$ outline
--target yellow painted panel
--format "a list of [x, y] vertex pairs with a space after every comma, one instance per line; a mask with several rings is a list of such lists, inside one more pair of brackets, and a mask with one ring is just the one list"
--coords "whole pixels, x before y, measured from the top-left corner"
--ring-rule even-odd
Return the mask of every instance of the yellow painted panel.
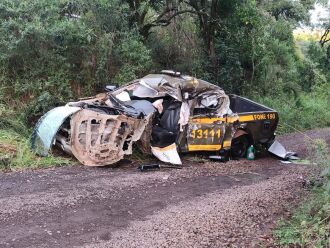
[[245, 115], [241, 116], [237, 116], [224, 118], [217, 117], [213, 118], [193, 118], [189, 121], [193, 123], [204, 124], [213, 124], [214, 122], [221, 121], [225, 122], [232, 123], [238, 120], [238, 118], [240, 122], [244, 122], [253, 121], [255, 120], [253, 115]]
[[204, 124], [213, 124], [214, 122], [221, 121], [225, 122], [232, 123], [238, 120], [242, 121], [252, 121], [254, 120], [253, 115], [250, 115], [246, 116], [235, 116], [224, 118], [219, 117], [209, 118], [193, 118], [189, 121], [193, 123]]
[[191, 119], [191, 122], [195, 123], [204, 124], [212, 124], [217, 121], [225, 121], [225, 118], [197, 118], [195, 119]]
[[216, 151], [221, 149], [221, 145], [217, 144], [215, 145], [188, 145], [188, 150], [191, 151]]
[[254, 119], [253, 115], [248, 115], [244, 116], [239, 116], [239, 121], [242, 122], [250, 121], [254, 121]]
[[230, 147], [231, 145], [231, 141], [224, 141], [223, 143], [223, 147]]
[[229, 116], [228, 118], [227, 116], [227, 121], [228, 123], [232, 123], [239, 120], [240, 117], [238, 116]]
[[153, 149], [160, 151], [166, 151], [176, 149], [176, 145], [174, 144], [167, 146], [163, 148], [157, 147], [153, 147]]

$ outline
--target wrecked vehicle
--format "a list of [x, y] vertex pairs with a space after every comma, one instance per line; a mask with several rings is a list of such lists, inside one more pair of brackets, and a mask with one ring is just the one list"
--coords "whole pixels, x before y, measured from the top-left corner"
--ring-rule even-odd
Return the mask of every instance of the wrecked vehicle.
[[39, 155], [46, 156], [52, 145], [56, 145], [79, 160], [83, 164], [89, 166], [100, 166], [112, 164], [122, 159], [126, 155], [132, 154], [132, 147], [134, 143], [144, 153], [152, 154], [162, 161], [173, 164], [181, 164], [180, 153], [203, 151], [225, 152], [234, 157], [243, 157], [249, 145], [260, 144], [267, 148], [271, 145], [275, 137], [274, 133], [278, 122], [278, 113], [269, 108], [237, 95], [228, 95], [219, 87], [202, 80], [171, 71], [163, 71], [159, 74], [151, 74], [131, 82], [117, 89], [111, 90], [93, 97], [74, 102], [70, 102], [64, 106], [52, 109], [41, 118], [35, 128], [32, 137], [32, 149]]

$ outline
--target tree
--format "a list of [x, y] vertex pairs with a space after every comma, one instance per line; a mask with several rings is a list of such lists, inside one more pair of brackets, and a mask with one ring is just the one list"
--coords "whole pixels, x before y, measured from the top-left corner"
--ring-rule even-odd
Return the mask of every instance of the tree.
[[124, 0], [128, 5], [130, 10], [129, 23], [130, 27], [133, 28], [137, 26], [141, 35], [146, 39], [149, 35], [152, 28], [157, 27], [164, 27], [168, 26], [175, 17], [182, 14], [187, 13], [192, 11], [188, 9], [180, 10], [180, 7], [184, 0], [163, 0], [159, 1], [151, 0]]

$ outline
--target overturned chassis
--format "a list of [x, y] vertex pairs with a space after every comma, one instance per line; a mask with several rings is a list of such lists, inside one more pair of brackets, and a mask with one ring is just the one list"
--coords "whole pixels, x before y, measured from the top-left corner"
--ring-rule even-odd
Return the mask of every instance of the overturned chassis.
[[220, 151], [231, 152], [233, 156], [243, 156], [249, 144], [261, 144], [267, 147], [272, 143], [279, 116], [276, 111], [242, 97], [234, 95], [229, 96], [219, 87], [202, 80], [172, 72], [167, 71], [160, 74], [151, 74], [136, 80], [114, 91], [100, 94], [95, 97], [69, 103], [65, 106], [54, 108], [43, 116], [37, 124], [32, 137], [32, 148], [40, 155], [46, 156], [53, 143], [74, 156], [83, 164], [90, 166], [101, 166], [115, 163], [120, 160], [126, 155], [132, 154], [132, 146], [135, 142], [138, 148], [145, 153], [153, 154], [162, 161], [174, 164], [182, 164], [178, 152], [207, 151]]

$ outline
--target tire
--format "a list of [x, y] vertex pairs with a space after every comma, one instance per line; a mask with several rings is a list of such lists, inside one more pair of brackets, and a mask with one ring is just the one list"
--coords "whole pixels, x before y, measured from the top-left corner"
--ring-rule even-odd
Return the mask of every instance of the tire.
[[246, 155], [249, 144], [249, 140], [247, 135], [242, 135], [232, 140], [231, 149], [231, 156], [235, 158], [242, 158]]

